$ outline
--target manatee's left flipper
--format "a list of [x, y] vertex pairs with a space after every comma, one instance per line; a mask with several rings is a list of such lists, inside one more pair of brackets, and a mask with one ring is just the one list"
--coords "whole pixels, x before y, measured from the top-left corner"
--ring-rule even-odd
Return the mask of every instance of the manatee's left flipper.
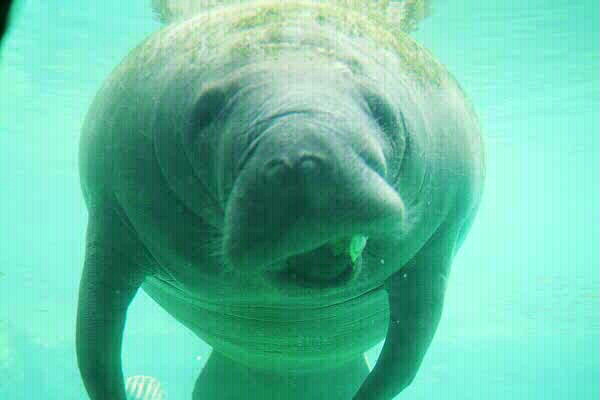
[[87, 391], [92, 400], [126, 400], [126, 396], [121, 364], [121, 345], [127, 309], [143, 280], [145, 275], [140, 267], [136, 266], [128, 249], [129, 242], [123, 233], [125, 230], [119, 216], [111, 210], [91, 209], [88, 227], [84, 269], [80, 285], [76, 335], [78, 364]]
[[390, 310], [390, 318], [385, 342], [379, 358], [371, 372], [352, 400], [390, 400], [408, 386], [414, 378], [436, 330], [441, 314], [445, 289], [445, 284], [460, 231], [455, 228], [440, 228], [410, 262], [386, 281]]

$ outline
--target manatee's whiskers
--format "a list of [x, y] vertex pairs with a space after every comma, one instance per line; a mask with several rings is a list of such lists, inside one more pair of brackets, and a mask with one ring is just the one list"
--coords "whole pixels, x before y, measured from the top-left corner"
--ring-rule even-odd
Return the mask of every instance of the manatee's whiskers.
[[224, 256], [224, 252], [222, 244], [223, 243], [224, 233], [220, 230], [214, 230], [211, 234], [206, 237], [205, 242], [199, 245], [203, 249], [207, 252], [209, 256], [223, 260]]

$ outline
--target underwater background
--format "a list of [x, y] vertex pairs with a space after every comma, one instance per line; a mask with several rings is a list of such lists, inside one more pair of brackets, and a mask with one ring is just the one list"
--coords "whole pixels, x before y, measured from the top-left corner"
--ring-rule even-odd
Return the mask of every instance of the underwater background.
[[[599, 398], [599, 157], [600, 57], [599, 1], [442, 0], [434, 2], [433, 15], [424, 21], [414, 36], [443, 62], [466, 91], [480, 117], [487, 151], [487, 178], [480, 212], [454, 263], [448, 284], [443, 318], [415, 381], [397, 399], [494, 399], [571, 399], [594, 400]], [[82, 266], [87, 213], [80, 190], [77, 164], [80, 127], [94, 95], [111, 70], [146, 36], [160, 27], [147, 0], [64, 1], [22, 0], [13, 9], [11, 26], [0, 51], [0, 399], [86, 399], [76, 365], [74, 340], [77, 293]], [[162, 383], [169, 400], [190, 399], [194, 382], [211, 348], [196, 338], [140, 291], [129, 311], [123, 347], [124, 375], [152, 375]], [[380, 349], [378, 345], [367, 354], [373, 364]]]

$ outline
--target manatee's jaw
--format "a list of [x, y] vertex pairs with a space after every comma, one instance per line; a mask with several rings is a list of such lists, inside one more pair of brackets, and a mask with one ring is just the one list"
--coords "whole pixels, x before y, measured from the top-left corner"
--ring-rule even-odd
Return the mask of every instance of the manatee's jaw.
[[351, 237], [346, 237], [336, 241], [329, 242], [311, 251], [298, 254], [284, 260], [285, 267], [275, 275], [278, 280], [292, 282], [302, 286], [317, 287], [328, 287], [341, 285], [353, 279], [359, 274], [363, 264], [362, 253], [366, 245], [367, 237], [362, 235], [355, 235]]
[[[246, 270], [268, 274], [274, 280], [280, 283], [319, 288], [332, 287], [344, 284], [356, 277], [361, 271], [363, 264], [363, 254], [368, 238], [363, 235], [353, 235], [330, 241], [305, 251], [293, 252], [282, 258], [267, 260], [263, 258], [262, 260], [256, 259], [250, 262], [246, 261]], [[243, 263], [233, 264], [239, 268]], [[273, 248], [277, 247], [275, 242]]]
[[251, 273], [266, 271], [273, 271], [286, 272], [292, 277], [302, 277], [308, 280], [330, 280], [349, 270], [354, 271], [360, 268], [362, 254], [367, 242], [368, 237], [362, 234], [348, 235], [328, 231], [323, 227], [312, 232], [302, 227], [308, 224], [302, 220], [281, 234], [271, 233], [265, 226], [249, 235], [225, 235], [223, 246], [226, 264], [233, 268]]

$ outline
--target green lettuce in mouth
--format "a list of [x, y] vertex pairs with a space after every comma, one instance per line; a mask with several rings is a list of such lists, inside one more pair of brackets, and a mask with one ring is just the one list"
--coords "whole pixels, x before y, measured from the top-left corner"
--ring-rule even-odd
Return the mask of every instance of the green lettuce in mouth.
[[358, 258], [362, 253], [366, 245], [368, 237], [363, 235], [353, 235], [355, 236], [341, 239], [329, 245], [334, 256], [338, 256], [344, 254], [348, 254], [354, 264]]

